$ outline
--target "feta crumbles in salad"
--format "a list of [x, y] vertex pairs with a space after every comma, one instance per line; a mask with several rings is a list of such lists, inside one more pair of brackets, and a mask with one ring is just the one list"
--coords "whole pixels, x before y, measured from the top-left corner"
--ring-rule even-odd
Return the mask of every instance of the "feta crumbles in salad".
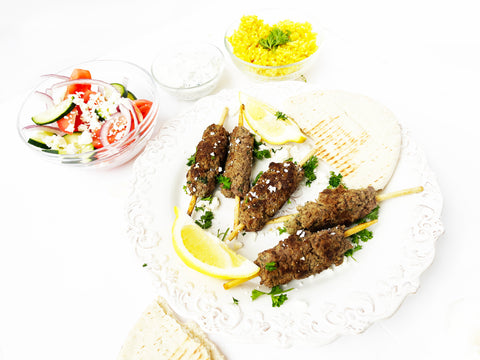
[[136, 98], [134, 94], [123, 85], [119, 83], [108, 83], [100, 80], [92, 79], [90, 71], [82, 69], [74, 69], [70, 77], [54, 75], [60, 81], [42, 92], [36, 92], [45, 99], [47, 109], [33, 116], [32, 120], [36, 124], [26, 127], [30, 134], [28, 142], [48, 152], [63, 154], [77, 154], [98, 149], [122, 140], [127, 140], [128, 136], [143, 120], [147, 115], [152, 105], [150, 100]]

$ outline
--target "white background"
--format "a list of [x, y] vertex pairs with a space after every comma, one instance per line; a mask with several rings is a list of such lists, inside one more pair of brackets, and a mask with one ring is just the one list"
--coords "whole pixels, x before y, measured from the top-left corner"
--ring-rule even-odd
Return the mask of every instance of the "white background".
[[[41, 74], [54, 72], [75, 63], [102, 57], [130, 60], [148, 69], [154, 57], [166, 43], [178, 39], [207, 40], [222, 48], [224, 30], [236, 16], [256, 11], [259, 1], [89, 1], [43, 1], [3, 2], [0, 14], [0, 122], [3, 129], [0, 182], [0, 359], [114, 359], [131, 327], [143, 310], [155, 297], [152, 280], [135, 257], [132, 245], [126, 239], [124, 209], [130, 187], [132, 163], [110, 170], [87, 171], [62, 168], [40, 160], [23, 145], [15, 128], [16, 116], [22, 99]], [[436, 174], [444, 197], [443, 221], [446, 233], [438, 240], [435, 261], [422, 277], [420, 290], [408, 298], [393, 316], [375, 324], [362, 334], [344, 337], [327, 346], [283, 349], [268, 345], [247, 345], [227, 342], [220, 336], [212, 337], [229, 359], [298, 358], [383, 359], [480, 358], [479, 263], [480, 237], [476, 228], [478, 221], [478, 143], [480, 64], [480, 26], [475, 1], [330, 1], [295, 1], [292, 5], [315, 14], [328, 36], [319, 61], [307, 76], [308, 80], [325, 87], [360, 92], [379, 100], [392, 110], [426, 153], [430, 166]], [[188, 109], [191, 103], [177, 101], [162, 92], [160, 121]], [[231, 88], [249, 83], [228, 62], [219, 88]], [[292, 1], [263, 1], [261, 7], [290, 8]]]

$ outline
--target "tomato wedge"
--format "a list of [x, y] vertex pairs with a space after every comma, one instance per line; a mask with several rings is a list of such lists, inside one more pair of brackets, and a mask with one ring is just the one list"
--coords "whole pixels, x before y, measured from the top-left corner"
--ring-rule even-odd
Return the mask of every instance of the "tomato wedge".
[[143, 118], [145, 118], [151, 109], [153, 102], [145, 99], [137, 99], [139, 100], [134, 100], [133, 103], [140, 111], [140, 114], [141, 112]]
[[81, 111], [80, 109], [77, 105], [73, 110], [61, 119], [57, 120], [57, 124], [60, 129], [61, 130], [67, 133], [71, 134], [76, 131], [78, 130], [78, 126], [79, 126], [81, 122], [80, 119]]
[[125, 136], [134, 129], [134, 123], [132, 119], [128, 118], [122, 115], [116, 117], [104, 124], [104, 125], [109, 127], [106, 129], [102, 129], [102, 132], [106, 130], [106, 139], [109, 145], [119, 140]]
[[[89, 84], [72, 84], [67, 87], [67, 94], [74, 94], [78, 92], [83, 92], [85, 93], [86, 91], [91, 89], [91, 85]], [[92, 79], [91, 76], [90, 71], [81, 69], [74, 69], [70, 77], [71, 80], [86, 79]]]

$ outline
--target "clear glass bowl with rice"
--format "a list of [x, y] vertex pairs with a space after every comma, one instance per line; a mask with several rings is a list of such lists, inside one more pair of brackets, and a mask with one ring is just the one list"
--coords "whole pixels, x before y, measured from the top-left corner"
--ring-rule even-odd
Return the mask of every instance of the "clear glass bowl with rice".
[[298, 78], [306, 72], [315, 61], [318, 56], [320, 47], [323, 41], [323, 33], [316, 25], [316, 21], [302, 14], [285, 12], [280, 13], [276, 11], [266, 11], [253, 15], [245, 15], [230, 25], [225, 33], [224, 42], [227, 51], [234, 65], [247, 76], [256, 80], [293, 80]]

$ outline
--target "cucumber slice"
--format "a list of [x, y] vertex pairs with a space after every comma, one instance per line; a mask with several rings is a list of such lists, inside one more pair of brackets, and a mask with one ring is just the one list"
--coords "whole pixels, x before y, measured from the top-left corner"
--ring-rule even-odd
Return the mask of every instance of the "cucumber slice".
[[[76, 133], [64, 135], [63, 137], [65, 140], [67, 144], [68, 150], [67, 148], [63, 149], [59, 149], [59, 154], [76, 154], [88, 152], [94, 150], [93, 144], [91, 143], [86, 144], [82, 143], [80, 143], [80, 136], [83, 134], [80, 132], [74, 132]], [[69, 145], [73, 145], [74, 146], [69, 146]]]
[[126, 97], [131, 100], [137, 100], [137, 98], [132, 92], [128, 91], [127, 90], [127, 95]]
[[70, 113], [76, 106], [72, 99], [66, 99], [58, 104], [32, 117], [33, 122], [38, 125], [43, 125], [47, 124], [52, 123], [62, 118]]
[[112, 86], [120, 93], [121, 97], [127, 97], [128, 92], [127, 91], [124, 85], [117, 83], [111, 83]]
[[27, 140], [28, 143], [42, 149], [50, 149], [50, 147], [45, 143], [46, 138], [55, 135], [53, 132], [45, 131], [38, 131]]

